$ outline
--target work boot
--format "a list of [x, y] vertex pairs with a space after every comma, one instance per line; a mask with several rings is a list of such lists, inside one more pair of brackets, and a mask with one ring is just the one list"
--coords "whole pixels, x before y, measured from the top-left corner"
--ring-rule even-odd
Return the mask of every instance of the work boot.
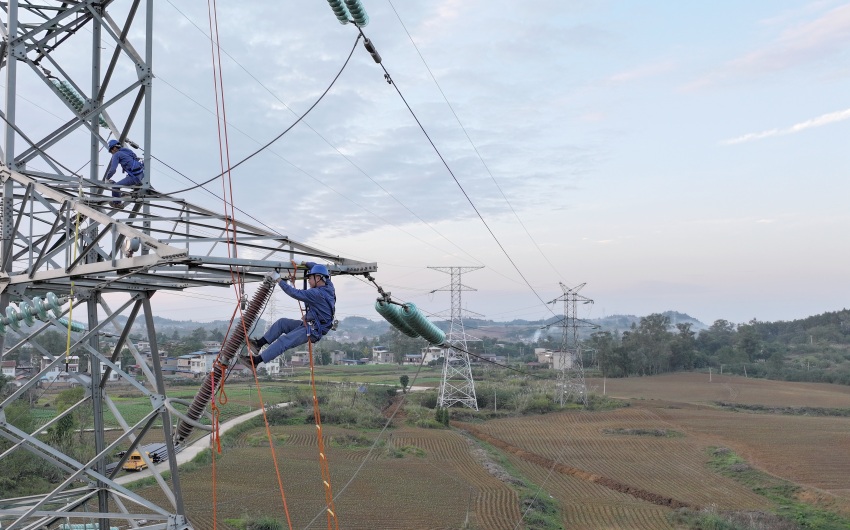
[[255, 368], [259, 366], [264, 361], [260, 355], [251, 355], [249, 349], [247, 352], [239, 356], [240, 361], [247, 366]]
[[255, 356], [260, 356], [260, 351], [262, 347], [259, 343], [259, 339], [249, 338], [246, 342], [246, 346], [249, 353]]

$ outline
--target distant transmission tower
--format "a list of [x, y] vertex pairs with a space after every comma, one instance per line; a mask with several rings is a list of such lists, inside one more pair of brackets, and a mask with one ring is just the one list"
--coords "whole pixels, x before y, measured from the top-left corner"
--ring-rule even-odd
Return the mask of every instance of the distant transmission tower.
[[475, 267], [428, 267], [451, 275], [451, 285], [432, 291], [451, 291], [451, 324], [447, 342], [451, 346], [445, 358], [438, 400], [438, 406], [447, 408], [455, 404], [460, 403], [477, 411], [478, 409], [467, 344], [470, 341], [477, 341], [481, 339], [465, 334], [462, 316], [464, 311], [461, 304], [461, 292], [466, 291], [473, 291], [477, 290], [461, 284], [461, 277], [463, 272], [470, 272], [483, 268], [482, 266]]
[[556, 385], [556, 394], [555, 399], [562, 405], [573, 396], [578, 396], [584, 405], [587, 405], [587, 394], [584, 374], [581, 348], [578, 337], [578, 328], [585, 325], [594, 326], [590, 323], [577, 318], [577, 307], [579, 303], [586, 304], [592, 304], [593, 300], [577, 293], [587, 284], [583, 283], [576, 287], [570, 288], [560, 282], [563, 294], [549, 303], [563, 302], [563, 319], [554, 325], [562, 327], [562, 337], [561, 346], [553, 368], [559, 370]]
[[266, 322], [264, 333], [267, 333], [276, 320], [277, 311], [276, 308], [276, 301], [275, 297], [276, 291], [274, 291], [271, 296], [269, 301], [265, 312]]

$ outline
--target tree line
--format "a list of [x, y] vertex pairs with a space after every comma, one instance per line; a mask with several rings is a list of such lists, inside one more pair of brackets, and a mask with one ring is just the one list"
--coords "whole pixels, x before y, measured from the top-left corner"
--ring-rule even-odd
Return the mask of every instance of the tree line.
[[788, 322], [764, 322], [756, 320], [737, 325], [725, 320], [717, 320], [707, 329], [696, 332], [689, 323], [679, 323], [673, 326], [666, 315], [652, 314], [642, 318], [628, 330], [621, 332], [602, 331], [593, 333], [584, 344], [584, 366], [595, 366], [606, 377], [625, 377], [635, 375], [652, 375], [675, 371], [713, 368], [743, 375], [790, 380], [850, 384], [850, 311], [843, 310]]

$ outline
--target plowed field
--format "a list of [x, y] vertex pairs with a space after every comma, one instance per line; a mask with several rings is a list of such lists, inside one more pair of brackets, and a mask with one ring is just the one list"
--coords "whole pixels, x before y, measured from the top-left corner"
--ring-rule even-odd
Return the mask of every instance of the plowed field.
[[[839, 511], [850, 510], [850, 418], [800, 416], [738, 412], [714, 407], [714, 400], [771, 406], [850, 408], [850, 388], [833, 385], [795, 384], [714, 375], [710, 385], [705, 374], [679, 375], [607, 381], [605, 390], [629, 402], [628, 407], [607, 411], [573, 411], [465, 424], [481, 438], [488, 437], [507, 463], [506, 470], [557, 505], [565, 529], [673, 529], [667, 518], [674, 503], [694, 507], [712, 506], [718, 510], [767, 510], [771, 503], [744, 486], [709, 470], [706, 447], [726, 445], [759, 469], [806, 487], [807, 495], [821, 496]], [[357, 443], [336, 443], [347, 436], [375, 438], [377, 432], [358, 432], [326, 426], [327, 446], [334, 492], [344, 491], [335, 502], [341, 529], [433, 529], [469, 527], [481, 530], [522, 528], [522, 498], [516, 487], [490, 471], [472, 451], [476, 444], [460, 430], [397, 428], [384, 433], [385, 444], [367, 458], [369, 448]], [[223, 520], [248, 515], [273, 515], [283, 519], [283, 508], [268, 445], [256, 443], [265, 430], [247, 432], [217, 460], [218, 528], [229, 528]], [[316, 452], [315, 426], [274, 427], [275, 445], [293, 528], [304, 528], [318, 515], [311, 528], [324, 528], [323, 495]], [[188, 512], [197, 528], [212, 528], [211, 469], [207, 466], [181, 476]], [[425, 454], [395, 458], [392, 449], [417, 447]], [[168, 504], [153, 487], [140, 491], [162, 505]], [[660, 430], [666, 437], [646, 434]], [[355, 480], [346, 485], [361, 465]]]

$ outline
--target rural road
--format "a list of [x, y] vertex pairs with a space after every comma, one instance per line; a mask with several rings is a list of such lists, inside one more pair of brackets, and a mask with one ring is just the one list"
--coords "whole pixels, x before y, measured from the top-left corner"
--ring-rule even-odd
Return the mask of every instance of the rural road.
[[[210, 447], [210, 441], [211, 433], [200, 438], [191, 444], [183, 448], [176, 456], [177, 464], [181, 465], [190, 461], [196, 456], [204, 450]], [[158, 474], [168, 470], [168, 461], [166, 460], [154, 466], [153, 469], [149, 468], [142, 471], [125, 474], [115, 479], [117, 483], [122, 484], [130, 483], [151, 476], [155, 472]], [[258, 409], [236, 417], [220, 424], [219, 433], [222, 435], [235, 426], [262, 414], [262, 409]], [[290, 403], [281, 403], [274, 405], [270, 405], [265, 409], [269, 409], [288, 406]]]

